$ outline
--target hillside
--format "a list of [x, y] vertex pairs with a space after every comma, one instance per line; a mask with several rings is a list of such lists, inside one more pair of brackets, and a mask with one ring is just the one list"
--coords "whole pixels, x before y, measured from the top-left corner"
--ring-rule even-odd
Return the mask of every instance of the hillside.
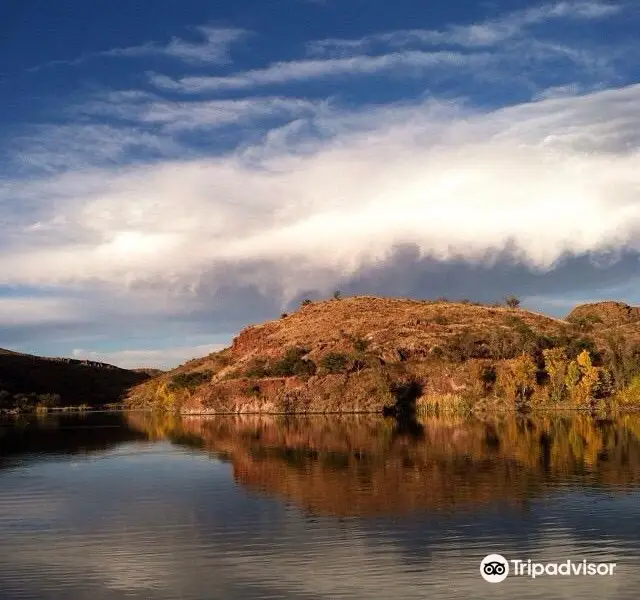
[[303, 304], [297, 312], [270, 322], [243, 329], [228, 349], [191, 362], [132, 389], [129, 405], [162, 408], [189, 413], [224, 412], [392, 412], [457, 405], [480, 407], [508, 403], [521, 406], [557, 404], [592, 407], [629, 385], [640, 368], [640, 347], [636, 343], [636, 325], [622, 310], [619, 322], [612, 318], [595, 323], [583, 317], [589, 308], [576, 307], [571, 320], [561, 320], [515, 308], [459, 303], [358, 297]]
[[74, 406], [85, 405], [92, 406], [121, 401], [129, 388], [149, 379], [149, 374], [134, 372], [103, 363], [62, 358], [48, 358], [18, 353], [0, 349], [0, 409], [32, 409], [36, 407]]

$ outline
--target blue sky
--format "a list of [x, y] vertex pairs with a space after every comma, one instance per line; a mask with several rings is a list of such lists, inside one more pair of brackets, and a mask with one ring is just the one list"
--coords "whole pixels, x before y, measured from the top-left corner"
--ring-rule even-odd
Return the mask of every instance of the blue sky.
[[278, 316], [306, 297], [325, 297], [338, 287], [346, 293], [495, 300], [514, 292], [532, 309], [563, 315], [573, 303], [611, 297], [638, 303], [638, 231], [640, 223], [640, 90], [638, 69], [640, 8], [636, 1], [456, 2], [349, 0], [196, 1], [62, 0], [56, 2], [28, 1], [0, 5], [0, 346], [42, 354], [85, 356], [128, 366], [169, 366], [227, 343], [242, 325]]

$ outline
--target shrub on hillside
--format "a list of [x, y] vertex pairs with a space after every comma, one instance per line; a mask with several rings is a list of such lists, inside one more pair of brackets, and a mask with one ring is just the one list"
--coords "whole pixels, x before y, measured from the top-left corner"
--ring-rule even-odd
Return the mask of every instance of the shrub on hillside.
[[612, 396], [616, 391], [614, 379], [612, 373], [608, 368], [603, 367], [598, 369], [598, 379], [594, 385], [592, 392], [595, 399], [600, 399]]
[[442, 347], [438, 346], [433, 346], [430, 350], [430, 355], [435, 358], [437, 359], [441, 359], [445, 356], [445, 352]]
[[353, 347], [356, 351], [361, 353], [366, 351], [369, 345], [369, 340], [362, 338], [354, 338], [352, 344], [353, 342]]
[[580, 317], [572, 317], [569, 321], [574, 329], [581, 332], [591, 332], [593, 329], [593, 323], [586, 318]]
[[312, 360], [308, 359], [302, 359], [295, 362], [293, 368], [293, 374], [300, 377], [308, 377], [312, 376], [316, 374], [317, 368], [315, 364]]
[[51, 393], [47, 394], [38, 394], [37, 399], [38, 405], [45, 407], [55, 407], [60, 405], [61, 399], [60, 395], [55, 393]]
[[349, 360], [348, 356], [345, 354], [337, 352], [330, 352], [323, 356], [320, 363], [323, 369], [332, 374], [341, 373], [345, 372], [348, 368]]
[[192, 390], [205, 383], [211, 379], [211, 371], [203, 371], [177, 374], [172, 377], [169, 388], [173, 389], [187, 389]]
[[487, 389], [495, 384], [497, 377], [496, 368], [492, 365], [483, 365], [480, 371], [480, 379]]
[[636, 375], [640, 374], [640, 344], [629, 343], [625, 338], [619, 335], [609, 335], [605, 340], [606, 348], [602, 358], [604, 363], [610, 372], [617, 388], [621, 389], [627, 386]]
[[594, 329], [594, 325], [602, 323], [602, 319], [597, 315], [587, 315], [583, 316], [571, 316], [568, 320], [571, 325], [575, 330], [583, 332], [590, 332]]
[[520, 301], [517, 297], [513, 295], [508, 295], [510, 296], [505, 297], [504, 301], [507, 307], [512, 308], [518, 308], [520, 305]]
[[253, 381], [251, 381], [247, 386], [246, 391], [246, 395], [254, 397], [259, 396], [261, 392], [260, 387], [260, 386], [257, 382]]
[[533, 337], [535, 334], [531, 328], [519, 317], [511, 314], [505, 316], [504, 323], [508, 326], [512, 328], [517, 332], [524, 337]]
[[287, 350], [284, 356], [273, 365], [272, 372], [274, 376], [287, 377], [296, 375], [301, 376], [311, 375], [315, 373], [315, 364], [310, 360], [305, 360], [304, 357], [310, 351], [302, 347], [294, 347]]
[[491, 358], [490, 348], [483, 336], [476, 335], [467, 329], [450, 337], [443, 346], [444, 354], [445, 358], [453, 362], [462, 362], [474, 358]]
[[247, 365], [244, 372], [244, 376], [251, 378], [258, 378], [268, 377], [270, 373], [266, 360], [257, 358], [253, 358]]
[[490, 352], [491, 358], [499, 360], [515, 358], [521, 350], [516, 336], [510, 331], [502, 329], [493, 329], [488, 333], [487, 342]]
[[575, 359], [585, 350], [594, 358], [595, 362], [600, 362], [600, 356], [596, 349], [595, 343], [591, 338], [585, 337], [581, 337], [579, 338], [570, 338], [566, 344], [566, 349], [568, 358]]
[[635, 375], [624, 388], [619, 391], [616, 397], [617, 402], [623, 405], [636, 404], [640, 399], [640, 375]]

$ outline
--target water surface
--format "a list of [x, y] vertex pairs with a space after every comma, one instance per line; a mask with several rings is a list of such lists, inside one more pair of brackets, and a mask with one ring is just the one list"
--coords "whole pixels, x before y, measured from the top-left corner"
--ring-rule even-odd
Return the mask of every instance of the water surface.
[[[160, 598], [165, 599], [332, 598], [392, 599], [415, 598], [637, 598], [640, 584], [640, 415], [604, 420], [581, 415], [519, 418], [508, 416], [487, 419], [431, 418], [401, 425], [392, 420], [364, 416], [343, 418], [195, 417], [185, 418], [147, 413], [91, 414], [29, 417], [0, 423], [0, 598], [78, 599]], [[541, 562], [586, 561], [618, 563], [613, 577], [509, 577], [500, 584], [485, 583], [478, 572], [481, 559], [494, 551], [507, 557]]]

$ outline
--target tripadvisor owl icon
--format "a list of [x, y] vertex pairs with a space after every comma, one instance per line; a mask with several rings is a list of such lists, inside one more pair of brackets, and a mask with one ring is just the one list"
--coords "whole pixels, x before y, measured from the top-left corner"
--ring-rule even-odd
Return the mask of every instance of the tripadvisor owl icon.
[[480, 566], [480, 573], [485, 580], [491, 583], [498, 583], [503, 581], [509, 575], [509, 565], [507, 559], [498, 554], [490, 554], [483, 559]]

